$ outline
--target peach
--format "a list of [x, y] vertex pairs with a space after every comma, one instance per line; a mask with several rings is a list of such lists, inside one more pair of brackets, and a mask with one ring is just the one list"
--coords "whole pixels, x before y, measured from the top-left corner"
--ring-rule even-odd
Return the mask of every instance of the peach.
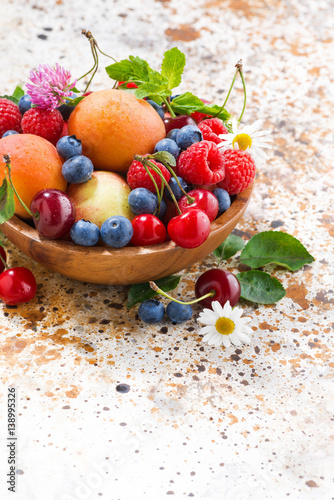
[[165, 128], [163, 122], [158, 114], [149, 103], [125, 91], [109, 89], [94, 92], [81, 101], [71, 114], [68, 125], [70, 135], [74, 135], [82, 141], [83, 155], [88, 156], [94, 164], [95, 169], [116, 172], [126, 172], [132, 162], [134, 154], [140, 154], [153, 153], [155, 144], [165, 137]]
[[[29, 207], [32, 200], [36, 193], [43, 189], [52, 188], [58, 189], [62, 191], [66, 191], [67, 183], [62, 175], [62, 161], [57, 152], [56, 148], [48, 141], [41, 137], [30, 134], [14, 134], [0, 139], [0, 185], [5, 175], [5, 164], [3, 161], [3, 155], [8, 154], [11, 159], [11, 175], [14, 186], [25, 204]], [[15, 195], [15, 214], [23, 218], [30, 218], [29, 214], [25, 211]]]

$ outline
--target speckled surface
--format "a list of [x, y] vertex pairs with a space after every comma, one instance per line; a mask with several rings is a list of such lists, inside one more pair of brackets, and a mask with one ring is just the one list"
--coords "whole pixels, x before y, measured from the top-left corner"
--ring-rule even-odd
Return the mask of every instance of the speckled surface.
[[[334, 499], [333, 470], [334, 443], [333, 410], [333, 259], [334, 223], [333, 126], [333, 0], [311, 0], [163, 1], [143, 0], [86, 2], [59, 0], [17, 2], [0, 0], [0, 18], [7, 22], [0, 35], [1, 70], [0, 75], [1, 93], [10, 93], [19, 81], [25, 82], [30, 69], [43, 62], [60, 62], [79, 77], [91, 64], [88, 45], [80, 33], [82, 28], [92, 29], [102, 48], [118, 59], [134, 54], [144, 57], [157, 66], [165, 50], [177, 45], [185, 53], [188, 61], [181, 90], [189, 90], [206, 99], [220, 103], [232, 77], [236, 60], [243, 59], [248, 91], [248, 103], [244, 123], [263, 117], [266, 127], [273, 129], [274, 147], [270, 162], [259, 167], [254, 197], [236, 232], [247, 240], [257, 232], [270, 229], [284, 230], [300, 239], [317, 261], [296, 272], [267, 268], [284, 283], [288, 295], [274, 306], [254, 306], [242, 302], [245, 315], [251, 316], [252, 343], [239, 349], [214, 348], [203, 344], [194, 319], [179, 327], [166, 321], [152, 328], [139, 322], [136, 307], [129, 312], [124, 305], [128, 288], [82, 284], [48, 272], [6, 242], [11, 264], [27, 265], [37, 276], [38, 292], [35, 302], [17, 307], [0, 306], [2, 407], [5, 408], [7, 386], [15, 383], [18, 393], [18, 457], [17, 494], [6, 492], [4, 472], [1, 466], [1, 497], [28, 500], [134, 499], [187, 498], [218, 500], [279, 499]], [[188, 270], [178, 291], [184, 297], [193, 297], [193, 281], [199, 273], [215, 264], [210, 256]], [[1, 464], [6, 464], [6, 415], [1, 411]], [[240, 82], [228, 106], [231, 113], [240, 113], [242, 94]], [[105, 58], [93, 88], [105, 88], [110, 84], [103, 69]], [[229, 259], [226, 268], [235, 272], [242, 270], [237, 258]], [[117, 392], [116, 385], [127, 384], [129, 392]]]

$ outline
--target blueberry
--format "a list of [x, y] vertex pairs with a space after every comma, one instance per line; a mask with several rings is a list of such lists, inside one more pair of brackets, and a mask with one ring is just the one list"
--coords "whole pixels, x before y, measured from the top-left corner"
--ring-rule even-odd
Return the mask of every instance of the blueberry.
[[193, 312], [191, 305], [181, 304], [180, 304], [173, 301], [167, 305], [166, 312], [167, 315], [171, 320], [172, 321], [176, 323], [182, 323], [189, 320], [192, 316]]
[[166, 137], [176, 142], [176, 137], [180, 129], [176, 128], [171, 130], [170, 130], [167, 135]]
[[87, 220], [82, 219], [76, 222], [75, 222], [70, 231], [70, 235], [74, 243], [84, 246], [93, 246], [97, 244], [99, 240], [100, 236], [100, 231], [97, 225]]
[[179, 147], [183, 150], [185, 150], [192, 145], [192, 144], [203, 140], [203, 136], [201, 131], [197, 126], [193, 125], [186, 125], [180, 129], [176, 137], [176, 142]]
[[181, 95], [182, 94], [176, 94], [178, 95], [174, 95], [170, 97], [170, 101], [171, 101], [177, 97]]
[[177, 159], [180, 153], [180, 149], [176, 142], [170, 138], [166, 138], [161, 140], [155, 145], [154, 152], [162, 151], [166, 151], [172, 155], [176, 159]]
[[166, 214], [167, 210], [167, 204], [164, 198], [162, 198], [160, 204], [160, 208], [158, 205], [157, 211], [154, 215], [160, 219], [161, 220], [163, 219]]
[[219, 208], [219, 212], [221, 213], [225, 211], [230, 207], [231, 203], [230, 195], [229, 195], [227, 191], [221, 188], [216, 188], [213, 190], [213, 194], [215, 195], [218, 200]]
[[31, 102], [31, 97], [27, 94], [20, 98], [18, 105], [20, 111], [22, 115], [31, 108], [32, 103]]
[[123, 247], [129, 243], [133, 235], [133, 228], [130, 220], [123, 216], [116, 215], [109, 218], [102, 224], [100, 232], [103, 240], [106, 244], [115, 248], [119, 248]]
[[165, 309], [162, 303], [155, 299], [151, 299], [143, 302], [140, 306], [138, 310], [138, 314], [141, 320], [147, 323], [152, 324], [156, 324], [162, 321], [165, 313]]
[[162, 119], [164, 118], [164, 111], [163, 107], [159, 105], [155, 102], [153, 100], [149, 100], [149, 98], [147, 101], [157, 112]]
[[[184, 195], [177, 183], [174, 177], [171, 177], [170, 181], [168, 183], [177, 201]], [[184, 179], [178, 176], [179, 177], [177, 177], [182, 187], [186, 192], [190, 190], [190, 188]], [[165, 196], [172, 202], [172, 198], [168, 189], [165, 189]]]
[[77, 156], [82, 154], [82, 148], [81, 141], [74, 135], [68, 136], [61, 137], [58, 141], [56, 146], [58, 154], [64, 159], [67, 160], [73, 157], [73, 156]]
[[13, 130], [9, 130], [5, 132], [2, 136], [2, 138], [10, 135], [16, 134], [20, 133], [18, 132]]
[[145, 188], [136, 188], [129, 193], [128, 200], [131, 209], [136, 215], [148, 213], [153, 214], [157, 208], [158, 204], [157, 196]]
[[65, 162], [62, 167], [62, 172], [63, 176], [67, 182], [74, 184], [87, 182], [91, 178], [94, 168], [93, 164], [90, 159], [82, 155], [72, 157]]
[[[65, 122], [66, 121], [67, 121], [72, 113], [76, 106], [71, 106], [65, 103], [68, 102], [69, 102], [69, 99], [67, 99], [66, 102], [57, 108], [60, 112]], [[73, 92], [72, 91], [71, 96], [72, 98], [76, 98], [78, 96]]]

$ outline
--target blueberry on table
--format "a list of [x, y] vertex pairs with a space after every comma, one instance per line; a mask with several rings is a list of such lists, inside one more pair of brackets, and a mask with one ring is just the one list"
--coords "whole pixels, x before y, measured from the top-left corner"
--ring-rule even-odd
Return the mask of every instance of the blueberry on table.
[[93, 164], [89, 158], [82, 155], [78, 155], [70, 158], [63, 164], [62, 169], [62, 174], [66, 181], [73, 184], [84, 183], [91, 179], [92, 174], [94, 170]]
[[87, 220], [82, 219], [73, 224], [70, 233], [71, 238], [73, 242], [79, 245], [86, 246], [93, 246], [97, 244], [99, 240], [100, 236], [100, 231], [97, 225]]
[[81, 141], [74, 135], [70, 136], [65, 136], [60, 138], [57, 143], [56, 148], [58, 153], [63, 159], [67, 160], [75, 156], [82, 155], [82, 146]]
[[231, 200], [230, 196], [227, 191], [221, 188], [214, 188], [213, 193], [216, 197], [218, 201], [219, 209], [219, 213], [223, 213], [224, 212], [229, 208], [231, 204]]
[[119, 248], [123, 247], [129, 243], [133, 235], [133, 228], [130, 220], [123, 216], [116, 215], [109, 218], [102, 224], [100, 232], [102, 240], [108, 245], [115, 248]]
[[161, 151], [166, 151], [172, 155], [176, 159], [177, 159], [180, 153], [180, 149], [176, 142], [170, 138], [165, 138], [161, 140], [155, 145], [154, 152], [155, 153]]
[[192, 316], [193, 312], [191, 305], [187, 304], [180, 304], [176, 302], [172, 301], [167, 305], [166, 312], [166, 313], [170, 320], [176, 323], [182, 323], [189, 320]]
[[146, 188], [136, 188], [131, 191], [128, 197], [128, 202], [131, 209], [136, 215], [148, 213], [153, 214], [158, 207], [158, 203], [157, 196]]
[[165, 309], [162, 303], [155, 299], [151, 299], [143, 302], [140, 306], [138, 310], [138, 314], [141, 320], [146, 323], [152, 324], [156, 324], [161, 322], [163, 318], [165, 313]]
[[183, 150], [185, 150], [189, 147], [194, 143], [199, 142], [203, 140], [203, 136], [201, 131], [197, 126], [193, 125], [186, 125], [180, 129], [176, 137], [176, 142], [179, 147]]

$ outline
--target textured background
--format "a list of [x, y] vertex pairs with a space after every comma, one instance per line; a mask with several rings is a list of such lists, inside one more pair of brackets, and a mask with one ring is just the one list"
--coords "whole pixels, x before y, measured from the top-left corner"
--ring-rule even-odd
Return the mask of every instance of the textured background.
[[[129, 311], [124, 306], [128, 288], [87, 285], [48, 272], [6, 243], [12, 265], [26, 265], [37, 275], [38, 296], [31, 304], [0, 308], [2, 397], [4, 406], [7, 385], [15, 384], [18, 391], [18, 500], [46, 500], [188, 498], [220, 500], [277, 499], [333, 499], [334, 489], [332, 480], [334, 445], [333, 416], [333, 220], [333, 117], [333, 1], [299, 0], [133, 1], [10, 1], [0, 0], [0, 17], [3, 23], [0, 38], [0, 93], [10, 93], [40, 63], [61, 63], [78, 77], [90, 68], [91, 58], [88, 43], [80, 33], [82, 28], [91, 29], [102, 49], [119, 59], [132, 54], [141, 56], [158, 68], [164, 51], [176, 45], [186, 54], [187, 64], [181, 90], [189, 90], [208, 100], [222, 103], [239, 57], [243, 59], [248, 95], [244, 124], [263, 117], [266, 127], [273, 130], [274, 147], [269, 163], [259, 166], [254, 197], [236, 232], [247, 240], [255, 233], [271, 229], [284, 230], [300, 239], [317, 261], [292, 274], [281, 268], [267, 268], [282, 281], [288, 295], [275, 306], [255, 306], [241, 302], [245, 315], [251, 316], [252, 343], [239, 349], [212, 348], [202, 343], [195, 320], [200, 309], [196, 308], [194, 318], [180, 327], [166, 321], [154, 328], [140, 323], [135, 308]], [[178, 293], [191, 299], [196, 275], [215, 264], [211, 256], [187, 270]], [[242, 106], [242, 89], [239, 81], [227, 108], [238, 116]], [[103, 59], [92, 89], [108, 88], [111, 84], [103, 68], [109, 60]], [[1, 464], [6, 465], [5, 419], [1, 424]], [[242, 270], [237, 257], [230, 259], [225, 267], [234, 272]], [[119, 394], [115, 388], [120, 382], [130, 385], [128, 394]], [[2, 474], [0, 498], [8, 498]]]

